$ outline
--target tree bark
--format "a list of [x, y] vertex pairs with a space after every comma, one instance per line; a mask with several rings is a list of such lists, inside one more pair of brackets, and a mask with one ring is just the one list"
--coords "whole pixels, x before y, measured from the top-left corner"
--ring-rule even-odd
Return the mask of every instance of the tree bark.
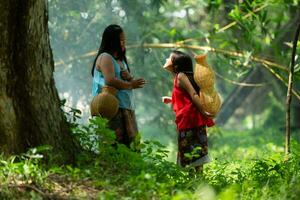
[[35, 147], [41, 145], [48, 144], [53, 147], [54, 154], [57, 161], [69, 161], [73, 160], [74, 144], [70, 134], [70, 130], [60, 106], [60, 102], [53, 78], [54, 65], [52, 53], [49, 40], [48, 25], [48, 18], [47, 1], [25, 0], [6, 0], [0, 2], [0, 36], [1, 40], [0, 53], [0, 151], [7, 155], [12, 154], [17, 154], [25, 151], [29, 148]]

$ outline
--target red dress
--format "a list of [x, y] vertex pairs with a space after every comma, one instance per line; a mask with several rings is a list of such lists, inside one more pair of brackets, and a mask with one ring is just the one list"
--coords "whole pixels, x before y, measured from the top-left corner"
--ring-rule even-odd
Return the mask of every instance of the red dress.
[[212, 119], [208, 118], [201, 114], [193, 103], [191, 98], [189, 94], [183, 89], [182, 89], [178, 86], [177, 85], [177, 81], [178, 77], [176, 74], [174, 81], [174, 85], [172, 93], [172, 106], [176, 117], [175, 122], [177, 126], [177, 130], [180, 131], [188, 130], [194, 128], [202, 126], [206, 126], [210, 127], [214, 125], [214, 121]]

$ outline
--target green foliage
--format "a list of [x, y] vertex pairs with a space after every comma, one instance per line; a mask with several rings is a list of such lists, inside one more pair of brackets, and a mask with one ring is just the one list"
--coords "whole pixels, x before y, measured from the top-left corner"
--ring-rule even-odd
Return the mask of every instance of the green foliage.
[[19, 156], [13, 156], [6, 160], [4, 160], [3, 156], [1, 156], [1, 160], [0, 169], [1, 172], [0, 177], [1, 183], [12, 183], [10, 182], [16, 183], [20, 182], [25, 183], [31, 183], [40, 184], [43, 182], [43, 178], [47, 177], [47, 173], [43, 170], [41, 170], [41, 167], [39, 162], [43, 157], [43, 155], [39, 153], [46, 151], [48, 151], [52, 148], [48, 146], [42, 146], [35, 148], [31, 149], [27, 152]]
[[82, 114], [81, 110], [75, 108], [70, 106], [67, 106], [66, 103], [67, 100], [66, 99], [62, 99], [61, 101], [60, 99], [60, 106], [62, 109], [65, 117], [68, 122], [72, 128], [73, 128], [77, 127], [78, 123], [77, 125], [77, 120], [81, 118], [81, 114]]
[[32, 191], [25, 193], [19, 192], [23, 188], [29, 187], [35, 188], [35, 186], [44, 187], [45, 180], [49, 174], [48, 172], [41, 163], [41, 160], [43, 157], [42, 153], [52, 150], [50, 146], [45, 145], [35, 148], [30, 149], [25, 153], [17, 156], [13, 156], [6, 158], [1, 155], [0, 158], [0, 199], [13, 199], [17, 198], [32, 199], [41, 199], [41, 197], [36, 191]]
[[115, 134], [114, 136], [113, 131], [107, 128], [107, 120], [103, 118], [99, 117], [94, 117], [89, 120], [90, 122], [87, 126], [85, 125], [79, 125], [72, 130], [73, 134], [85, 151], [86, 150], [96, 153], [100, 153], [100, 151], [105, 148], [101, 148], [101, 146], [109, 147], [110, 146], [114, 143], [115, 139]]
[[[106, 127], [107, 120], [97, 117], [90, 120], [88, 125], [78, 125], [73, 129], [74, 135], [83, 147], [84, 151], [77, 155], [78, 159], [76, 165], [58, 166], [45, 166], [41, 164], [41, 152], [52, 150], [47, 146], [35, 148], [20, 156], [15, 156], [8, 158], [0, 157], [0, 197], [4, 199], [12, 199], [19, 195], [24, 199], [39, 199], [51, 195], [57, 198], [78, 199], [94, 198], [105, 199], [196, 199], [296, 199], [300, 193], [299, 183], [300, 161], [300, 144], [294, 139], [292, 143], [292, 154], [288, 157], [284, 156], [281, 144], [280, 137], [274, 137], [276, 130], [268, 130], [258, 129], [246, 132], [228, 131], [224, 130], [211, 140], [210, 153], [213, 161], [205, 166], [203, 174], [197, 172], [192, 168], [180, 168], [175, 163], [167, 161], [168, 150], [159, 141], [140, 141], [140, 152], [135, 152], [123, 145], [115, 143], [114, 133]], [[28, 186], [28, 190], [23, 190], [12, 189], [12, 185], [16, 188]], [[92, 134], [98, 135], [97, 139], [90, 140]], [[67, 185], [76, 185], [70, 189], [66, 189]], [[219, 133], [218, 128], [213, 132]], [[272, 137], [273, 143], [269, 143]]]

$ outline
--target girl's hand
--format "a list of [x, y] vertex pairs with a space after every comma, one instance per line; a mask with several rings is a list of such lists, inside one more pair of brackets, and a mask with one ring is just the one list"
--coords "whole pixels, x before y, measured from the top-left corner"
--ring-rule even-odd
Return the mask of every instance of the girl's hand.
[[122, 71], [121, 69], [121, 74], [120, 74], [122, 79], [128, 81], [132, 80], [133, 78], [128, 71], [129, 70], [124, 69]]
[[168, 104], [172, 102], [172, 98], [167, 96], [163, 96], [162, 98], [162, 102], [166, 104]]

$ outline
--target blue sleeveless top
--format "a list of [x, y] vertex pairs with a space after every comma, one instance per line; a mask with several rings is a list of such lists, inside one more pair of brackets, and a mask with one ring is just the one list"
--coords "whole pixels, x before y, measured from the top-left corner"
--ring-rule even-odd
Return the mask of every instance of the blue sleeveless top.
[[[133, 93], [132, 89], [128, 89], [130, 90], [118, 90], [117, 94], [117, 98], [119, 101], [119, 107], [122, 108], [132, 110], [134, 110]], [[92, 84], [92, 95], [95, 96], [101, 92], [102, 88], [105, 84], [105, 80], [103, 74], [99, 71], [98, 71], [96, 65], [94, 68], [94, 74]], [[101, 56], [102, 54], [106, 54], [110, 56], [111, 56], [114, 68], [116, 78], [122, 80], [121, 75], [121, 70], [120, 66], [117, 62], [114, 57], [107, 53], [103, 53], [98, 56]], [[128, 71], [128, 67], [124, 61], [122, 61], [123, 64]]]

